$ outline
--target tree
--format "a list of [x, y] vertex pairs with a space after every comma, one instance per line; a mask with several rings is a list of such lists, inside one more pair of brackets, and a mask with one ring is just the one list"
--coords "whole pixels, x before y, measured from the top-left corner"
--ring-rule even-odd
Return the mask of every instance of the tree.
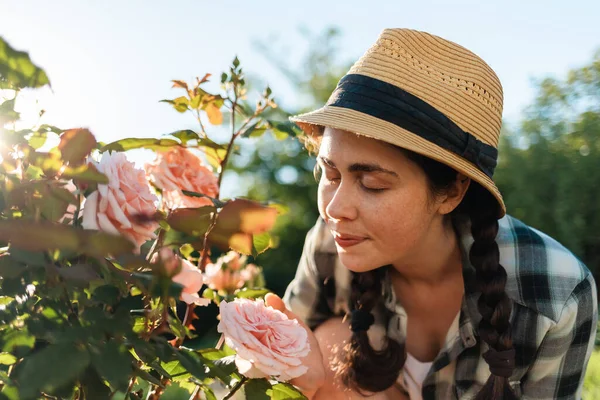
[[576, 254], [593, 272], [597, 282], [600, 277], [600, 209], [597, 202], [600, 197], [600, 59], [599, 50], [589, 65], [570, 71], [564, 80], [547, 78], [537, 82], [537, 96], [526, 112], [526, 117], [515, 132], [502, 139], [500, 152], [501, 156], [495, 179], [505, 198], [508, 212], [532, 226], [552, 236]]

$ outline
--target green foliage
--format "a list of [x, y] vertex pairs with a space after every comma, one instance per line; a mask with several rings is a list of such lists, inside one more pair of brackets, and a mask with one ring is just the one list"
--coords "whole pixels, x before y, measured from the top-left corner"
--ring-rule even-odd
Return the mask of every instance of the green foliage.
[[514, 132], [507, 132], [500, 146], [500, 160], [495, 179], [505, 198], [508, 212], [532, 226], [552, 236], [576, 254], [594, 273], [596, 281], [600, 281], [600, 238], [597, 233], [600, 229], [600, 216], [597, 211], [600, 192], [600, 175], [596, 173], [600, 164], [600, 96], [596, 88], [600, 86], [600, 51], [589, 65], [569, 72], [566, 80], [545, 79], [537, 83], [538, 94], [532, 105], [527, 109], [526, 117]]
[[593, 354], [588, 365], [586, 376], [584, 381], [584, 385], [582, 398], [588, 400], [596, 400], [600, 399], [600, 350], [596, 350]]
[[[190, 288], [187, 278], [177, 280], [179, 274], [200, 272], [211, 260], [211, 252], [232, 250], [257, 256], [273, 244], [269, 232], [282, 208], [246, 199], [221, 199], [181, 188], [181, 196], [206, 198], [213, 205], [197, 208], [167, 208], [160, 189], [156, 188], [161, 201], [149, 215], [120, 216], [118, 228], [106, 229], [106, 220], [98, 220], [99, 230], [81, 228], [95, 211], [92, 198], [116, 186], [124, 193], [119, 180], [99, 172], [102, 165], [92, 161], [111, 152], [121, 152], [141, 148], [161, 153], [173, 149], [193, 149], [207, 158], [217, 170], [218, 184], [236, 147], [234, 142], [252, 127], [263, 126], [281, 137], [295, 136], [296, 130], [287, 123], [266, 120], [262, 113], [275, 106], [270, 89], [265, 90], [254, 108], [240, 103], [246, 93], [244, 77], [238, 58], [222, 77], [223, 91], [213, 95], [201, 87], [210, 78], [208, 74], [191, 85], [181, 81], [173, 81], [175, 89], [185, 91], [185, 95], [165, 101], [180, 112], [192, 112], [198, 119], [200, 131], [179, 130], [158, 138], [125, 138], [112, 143], [99, 145], [90, 130], [80, 128], [65, 130], [45, 125], [17, 131], [7, 128], [7, 124], [18, 121], [20, 115], [13, 109], [20, 88], [41, 86], [50, 83], [44, 71], [32, 63], [26, 53], [16, 51], [0, 38], [0, 85], [12, 97], [0, 106], [0, 398], [29, 400], [38, 398], [81, 399], [127, 398], [131, 399], [188, 398], [199, 391], [209, 399], [217, 399], [212, 389], [218, 382], [233, 393], [250, 382], [237, 371], [232, 350], [183, 346], [195, 343], [195, 300], [185, 300], [203, 290], [216, 305], [224, 299], [263, 297], [267, 293], [259, 267], [246, 270], [254, 274], [233, 289]], [[213, 126], [223, 123], [222, 107], [231, 111], [232, 129], [229, 144], [218, 144], [209, 138], [202, 121], [206, 118]], [[156, 227], [156, 239], [140, 246], [123, 233], [128, 224], [137, 229], [151, 223]], [[60, 144], [46, 152], [39, 151], [49, 135], [60, 135]], [[272, 386], [253, 383], [249, 386], [252, 393], [265, 397]], [[236, 269], [245, 270], [250, 266], [237, 264]], [[171, 251], [171, 257], [163, 258], [164, 250]], [[113, 215], [121, 212], [111, 203]]]
[[49, 84], [49, 80], [45, 72], [33, 63], [26, 52], [18, 51], [14, 49], [0, 36], [0, 89], [9, 89], [36, 88]]

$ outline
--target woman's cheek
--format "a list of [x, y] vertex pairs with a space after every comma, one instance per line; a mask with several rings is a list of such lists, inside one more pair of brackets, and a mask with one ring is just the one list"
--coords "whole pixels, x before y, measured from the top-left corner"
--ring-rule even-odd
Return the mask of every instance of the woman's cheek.
[[328, 187], [320, 182], [318, 186], [318, 200], [317, 198], [319, 212], [321, 216], [324, 220], [327, 220], [325, 212], [327, 206], [331, 200], [334, 194], [332, 187]]

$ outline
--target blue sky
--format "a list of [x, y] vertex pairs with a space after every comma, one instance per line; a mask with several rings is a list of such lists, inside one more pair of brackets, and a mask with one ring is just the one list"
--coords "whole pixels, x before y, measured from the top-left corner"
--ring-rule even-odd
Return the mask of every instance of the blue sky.
[[297, 63], [305, 44], [297, 29], [301, 24], [316, 32], [332, 24], [341, 28], [343, 35], [340, 42], [342, 60], [353, 60], [369, 47], [384, 27], [407, 27], [427, 31], [457, 42], [478, 54], [498, 73], [505, 90], [505, 120], [517, 121], [521, 110], [534, 97], [529, 78], [550, 75], [562, 77], [568, 69], [585, 64], [600, 45], [600, 1], [513, 0], [507, 1], [443, 1], [439, 0], [399, 1], [370, 0], [366, 1], [219, 1], [81, 0], [28, 1], [0, 0], [0, 34], [16, 48], [29, 51], [34, 61], [47, 70], [53, 85], [53, 93], [40, 93], [40, 103], [47, 111], [43, 121], [63, 127], [88, 126], [104, 142], [127, 136], [157, 136], [179, 129], [193, 127], [192, 117], [179, 114], [157, 100], [176, 97], [177, 93], [170, 88], [170, 79], [190, 80], [207, 72], [217, 75], [226, 68], [234, 55], [238, 54], [246, 71], [269, 82], [277, 98], [285, 105], [295, 104], [292, 90], [283, 78], [252, 45], [253, 41], [276, 37], [278, 46], [288, 48], [290, 66]]

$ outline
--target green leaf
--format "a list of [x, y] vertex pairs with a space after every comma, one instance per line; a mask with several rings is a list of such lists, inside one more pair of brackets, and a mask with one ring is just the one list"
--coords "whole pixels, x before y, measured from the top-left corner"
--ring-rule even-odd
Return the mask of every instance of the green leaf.
[[227, 147], [223, 145], [217, 143], [208, 138], [200, 138], [198, 141], [199, 148], [200, 147], [208, 148], [212, 149], [222, 151], [220, 152], [226, 151]]
[[142, 148], [153, 150], [158, 150], [180, 145], [178, 141], [171, 139], [138, 138], [126, 138], [107, 144], [100, 149], [100, 152], [113, 151], [125, 151], [133, 149]]
[[98, 171], [94, 165], [89, 164], [85, 165], [78, 166], [74, 168], [69, 166], [65, 168], [61, 175], [62, 179], [72, 179], [84, 183], [108, 184], [108, 177], [102, 173]]
[[184, 146], [189, 140], [199, 140], [200, 138], [198, 134], [192, 130], [187, 129], [189, 130], [180, 130], [169, 134], [167, 135], [173, 136], [179, 139]]
[[78, 248], [80, 230], [61, 224], [53, 224], [45, 222], [37, 222], [25, 220], [6, 220], [0, 222], [0, 241], [10, 242], [12, 246], [25, 250], [32, 251], [45, 251], [51, 249], [69, 249], [74, 250]]
[[172, 100], [164, 99], [166, 100], [161, 100], [158, 102], [162, 102], [170, 104], [175, 108], [175, 110], [181, 113], [185, 112], [188, 110], [189, 102], [188, 98], [182, 96]]
[[267, 393], [272, 387], [272, 386], [267, 379], [249, 379], [244, 386], [244, 392], [246, 399], [251, 400], [270, 400], [271, 398]]
[[255, 258], [260, 254], [267, 250], [271, 244], [271, 238], [270, 234], [265, 232], [265, 233], [253, 235], [253, 255]]
[[84, 264], [78, 264], [67, 267], [65, 266], [58, 269], [59, 275], [68, 281], [78, 284], [86, 284], [93, 280], [98, 279], [99, 276], [95, 269], [90, 265]]
[[98, 302], [112, 306], [116, 304], [119, 300], [120, 296], [120, 292], [118, 288], [112, 285], [104, 285], [96, 288], [93, 293], [93, 300], [98, 301]]
[[88, 367], [85, 372], [81, 380], [82, 388], [85, 394], [85, 400], [104, 400], [110, 398], [111, 391], [109, 387], [107, 386], [94, 368]]
[[300, 391], [290, 384], [286, 383], [279, 383], [272, 386], [272, 389], [268, 390], [268, 395], [269, 393], [271, 399], [276, 400], [288, 400], [303, 399], [307, 399], [307, 397], [303, 395]]
[[13, 355], [9, 353], [5, 352], [1, 353], [0, 354], [0, 364], [5, 365], [10, 365], [14, 364], [17, 360], [17, 358]]
[[182, 193], [187, 196], [194, 197], [206, 198], [212, 201], [213, 205], [218, 208], [221, 208], [227, 203], [201, 193], [195, 192], [194, 191], [182, 190]]
[[173, 360], [173, 361], [160, 363], [160, 366], [164, 373], [157, 369], [157, 372], [162, 373], [160, 374], [166, 376], [174, 381], [180, 381], [187, 380], [190, 374], [187, 370], [181, 363], [179, 360]]
[[43, 86], [50, 83], [45, 71], [34, 64], [27, 53], [13, 49], [1, 36], [0, 39], [0, 88], [7, 88], [16, 89], [28, 87], [35, 88]]
[[26, 270], [26, 266], [18, 262], [15, 258], [8, 255], [0, 256], [0, 274], [4, 279], [9, 278], [15, 278], [20, 276]]
[[90, 355], [86, 349], [71, 343], [61, 343], [53, 345], [49, 345], [45, 348], [35, 353], [24, 361], [22, 367], [19, 371], [17, 380], [21, 383], [20, 390], [22, 397], [27, 398], [37, 396], [39, 391], [52, 391], [59, 388], [77, 378], [87, 367], [90, 363]]
[[210, 349], [204, 349], [199, 351], [208, 370], [209, 368], [210, 375], [215, 377], [228, 386], [230, 386], [234, 380], [238, 381], [242, 379], [241, 375], [237, 371], [235, 364], [235, 355], [227, 356], [222, 350]]
[[209, 206], [205, 206], [197, 209], [185, 208], [180, 208], [173, 211], [169, 216], [167, 222], [172, 229], [195, 236], [203, 236], [206, 232], [212, 219], [212, 214], [216, 211], [215, 207]]
[[119, 389], [126, 388], [133, 370], [132, 365], [133, 360], [131, 355], [123, 345], [113, 340], [100, 347], [90, 347], [90, 351], [92, 364], [103, 378], [107, 380], [113, 389]]
[[267, 289], [249, 289], [245, 288], [236, 292], [235, 296], [238, 298], [250, 298], [254, 299], [266, 296], [266, 294], [270, 293], [271, 291]]
[[2, 352], [8, 352], [13, 353], [16, 348], [33, 348], [35, 341], [35, 337], [31, 335], [25, 331], [22, 330], [18, 331], [8, 331], [2, 338]]
[[254, 124], [245, 129], [245, 130], [241, 135], [242, 137], [249, 138], [256, 138], [261, 136], [267, 131], [267, 127], [266, 126], [262, 126], [262, 122], [258, 122]]
[[205, 366], [200, 356], [196, 352], [186, 349], [183, 347], [175, 351], [175, 355], [180, 362], [183, 367], [191, 374], [195, 377], [201, 380], [206, 378]]
[[271, 128], [271, 130], [276, 139], [281, 140], [287, 139], [289, 137], [296, 137], [301, 133], [297, 129], [294, 124], [290, 122], [276, 121], [269, 120], [268, 122]]
[[84, 160], [96, 146], [97, 142], [93, 134], [87, 129], [70, 129], [61, 134], [60, 141], [58, 147], [61, 152], [62, 159], [70, 163], [76, 163]]
[[14, 111], [15, 99], [6, 100], [0, 105], [0, 121], [2, 125], [18, 120], [20, 116], [19, 112]]
[[87, 230], [84, 234], [80, 234], [81, 243], [79, 249], [83, 253], [100, 258], [106, 257], [108, 255], [115, 257], [120, 255], [132, 253], [135, 247], [133, 243], [124, 237], [97, 231]]
[[1, 391], [0, 394], [0, 399], [13, 400], [21, 400], [17, 387], [13, 386], [4, 386]]

